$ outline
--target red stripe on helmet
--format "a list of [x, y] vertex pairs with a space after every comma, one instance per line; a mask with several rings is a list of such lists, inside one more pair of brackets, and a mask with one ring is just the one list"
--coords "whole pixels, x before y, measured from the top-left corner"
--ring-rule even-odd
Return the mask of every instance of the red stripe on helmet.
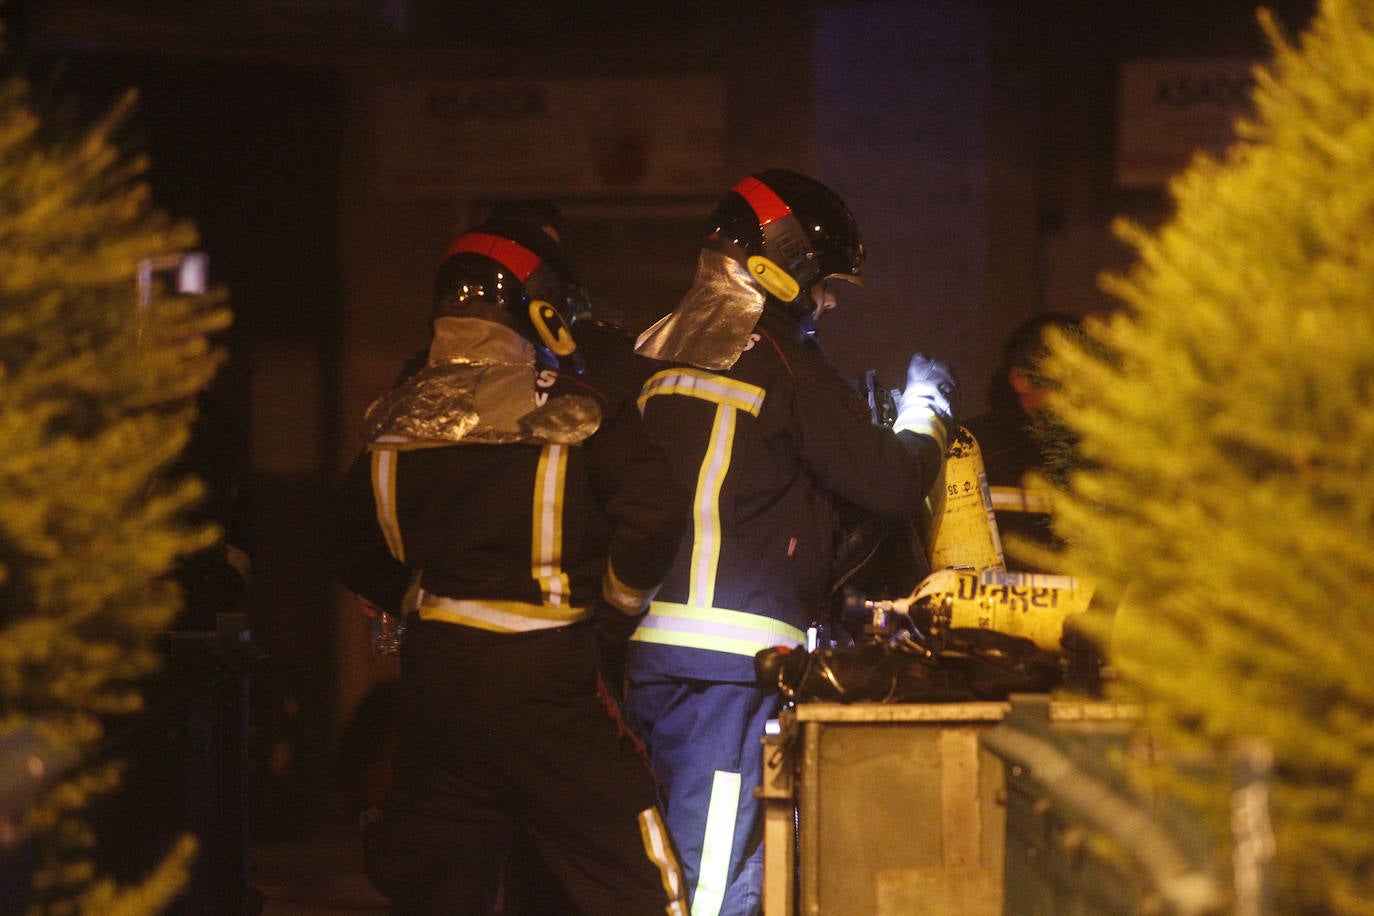
[[770, 188], [756, 177], [750, 176], [741, 180], [732, 190], [742, 196], [749, 204], [758, 218], [761, 227], [791, 215], [790, 207]]
[[514, 273], [522, 283], [540, 266], [541, 258], [533, 252], [516, 242], [493, 234], [481, 232], [467, 232], [457, 237], [447, 251], [445, 257], [466, 252], [477, 253], [493, 259]]

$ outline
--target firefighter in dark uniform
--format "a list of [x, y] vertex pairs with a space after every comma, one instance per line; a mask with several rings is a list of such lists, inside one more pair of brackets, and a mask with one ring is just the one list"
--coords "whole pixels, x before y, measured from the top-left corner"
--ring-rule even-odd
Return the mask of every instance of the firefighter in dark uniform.
[[553, 240], [528, 223], [492, 221], [457, 237], [437, 274], [432, 344], [427, 365], [371, 406], [365, 422], [368, 445], [345, 476], [332, 563], [342, 584], [379, 608], [399, 610], [414, 571], [419, 571], [419, 599], [402, 644], [399, 734], [394, 776], [379, 817], [364, 829], [367, 869], [374, 884], [406, 914], [480, 913], [491, 909], [501, 866], [517, 829], [528, 837], [584, 913], [686, 913], [680, 868], [657, 804], [656, 787], [641, 753], [598, 689], [598, 644], [623, 643], [666, 573], [682, 529], [686, 501], [660, 449], [648, 439], [634, 402], [644, 371], [624, 334], [587, 322], [571, 328], [573, 281]]
[[816, 318], [836, 304], [829, 281], [859, 281], [864, 253], [856, 224], [842, 200], [823, 184], [797, 173], [771, 169], [740, 181], [715, 210], [693, 285], [677, 308], [640, 336], [637, 351], [665, 362], [647, 380], [638, 400], [646, 424], [668, 453], [680, 479], [694, 491], [690, 521], [672, 570], [630, 642], [626, 712], [648, 747], [656, 774], [665, 786], [665, 811], [685, 867], [694, 914], [759, 912], [762, 882], [761, 810], [753, 792], [762, 774], [761, 738], [779, 706], [777, 690], [755, 684], [754, 655], [766, 647], [804, 645], [808, 625], [822, 617], [836, 550], [836, 514], [842, 503], [881, 518], [905, 521], [918, 516], [943, 461], [953, 385], [946, 368], [921, 356], [913, 358], [893, 429], [874, 425], [867, 402], [824, 356], [813, 339]]

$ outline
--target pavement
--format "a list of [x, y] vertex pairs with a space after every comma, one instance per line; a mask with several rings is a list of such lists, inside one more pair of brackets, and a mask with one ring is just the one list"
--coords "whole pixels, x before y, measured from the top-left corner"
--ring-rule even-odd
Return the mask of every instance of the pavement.
[[264, 898], [260, 916], [339, 916], [388, 913], [387, 901], [371, 887], [364, 872], [360, 839], [355, 825], [340, 821], [308, 839], [296, 841], [273, 841], [254, 844], [250, 851], [250, 883]]

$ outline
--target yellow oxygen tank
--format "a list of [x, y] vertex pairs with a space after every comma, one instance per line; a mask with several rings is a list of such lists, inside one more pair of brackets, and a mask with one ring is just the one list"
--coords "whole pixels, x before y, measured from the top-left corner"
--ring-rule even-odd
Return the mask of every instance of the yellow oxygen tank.
[[1005, 562], [980, 448], [974, 436], [964, 427], [959, 427], [949, 444], [941, 473], [928, 497], [931, 523], [927, 544], [930, 567], [936, 571], [944, 569], [1005, 570]]
[[1054, 652], [1062, 651], [1060, 641], [1067, 618], [1088, 609], [1095, 588], [1089, 583], [1070, 576], [984, 570], [947, 569], [934, 572], [924, 579], [907, 601], [914, 618], [922, 620], [934, 632], [952, 628], [980, 628], [1030, 639], [1042, 648]]

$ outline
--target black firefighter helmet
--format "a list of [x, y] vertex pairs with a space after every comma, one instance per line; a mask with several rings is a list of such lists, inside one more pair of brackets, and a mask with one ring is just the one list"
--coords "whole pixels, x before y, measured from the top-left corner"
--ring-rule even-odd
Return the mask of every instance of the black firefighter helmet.
[[782, 169], [769, 169], [749, 176], [737, 183], [711, 214], [707, 241], [746, 266], [750, 273], [771, 296], [798, 311], [810, 311], [809, 292], [818, 282], [834, 278], [860, 284], [865, 251], [856, 222], [843, 200], [826, 185], [806, 175]]
[[560, 244], [537, 226], [521, 220], [491, 219], [459, 235], [450, 245], [436, 275], [432, 318], [477, 316], [505, 323], [532, 343], [544, 364], [582, 371], [582, 363], [569, 325], [587, 309], [586, 297], [567, 264]]

